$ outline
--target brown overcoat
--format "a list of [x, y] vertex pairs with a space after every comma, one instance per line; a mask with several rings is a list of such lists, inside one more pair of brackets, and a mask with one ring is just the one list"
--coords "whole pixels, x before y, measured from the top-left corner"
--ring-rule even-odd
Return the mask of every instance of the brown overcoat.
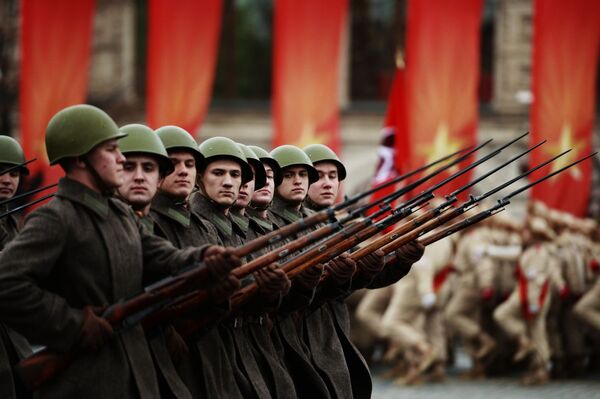
[[[140, 292], [144, 275], [165, 276], [201, 260], [204, 248], [193, 248], [178, 250], [165, 240], [152, 234], [142, 227], [132, 210], [120, 201], [106, 197], [69, 178], [62, 178], [54, 199], [31, 214], [21, 232], [5, 249], [0, 256], [0, 320], [24, 335], [34, 344], [40, 344], [57, 351], [68, 351], [76, 347], [80, 335], [83, 318], [82, 308], [88, 305], [103, 307]], [[116, 334], [106, 346], [96, 353], [82, 353], [65, 372], [38, 391], [39, 397], [132, 398], [159, 398], [157, 379], [143, 330], [140, 325]]]

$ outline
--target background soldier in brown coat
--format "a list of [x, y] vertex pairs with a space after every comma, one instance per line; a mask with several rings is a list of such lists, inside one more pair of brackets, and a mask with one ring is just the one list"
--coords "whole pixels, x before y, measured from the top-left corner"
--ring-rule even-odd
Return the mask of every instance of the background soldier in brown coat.
[[[31, 396], [13, 376], [12, 367], [20, 360], [31, 354], [31, 348], [26, 339], [14, 331], [0, 323], [0, 398], [23, 398]], [[0, 136], [0, 171], [25, 162], [25, 158], [20, 144], [15, 140], [7, 136]], [[13, 197], [17, 191], [22, 176], [29, 174], [28, 168], [23, 166], [10, 172], [0, 175], [0, 201], [5, 201]], [[19, 224], [17, 218], [12, 214], [0, 219], [0, 251], [16, 236], [19, 230]], [[9, 203], [0, 206], [0, 215], [10, 209]]]
[[119, 150], [117, 139], [124, 136], [109, 116], [97, 108], [85, 105], [77, 105], [62, 110], [51, 119], [46, 132], [46, 146], [51, 164], [59, 163], [68, 175], [60, 181], [56, 197], [31, 215], [21, 233], [0, 256], [0, 319], [27, 337], [31, 342], [44, 345], [55, 351], [79, 351], [75, 361], [60, 377], [47, 383], [39, 392], [39, 397], [138, 398], [159, 398], [157, 378], [141, 325], [113, 335], [112, 326], [97, 314], [103, 307], [141, 291], [145, 275], [166, 276], [203, 259], [214, 281], [222, 279], [239, 261], [225, 250], [215, 246], [177, 250], [168, 242], [148, 233], [141, 225], [129, 207], [109, 197], [111, 192], [122, 184], [122, 165], [125, 159]]

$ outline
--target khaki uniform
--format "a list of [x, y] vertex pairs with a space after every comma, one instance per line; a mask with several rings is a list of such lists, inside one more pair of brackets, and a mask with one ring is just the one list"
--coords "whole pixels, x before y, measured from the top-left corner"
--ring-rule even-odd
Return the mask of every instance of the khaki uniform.
[[[53, 350], [68, 351], [77, 345], [83, 320], [83, 313], [80, 309], [87, 305], [106, 306], [118, 300], [141, 292], [145, 276], [167, 276], [182, 267], [196, 263], [201, 259], [204, 248], [176, 249], [168, 242], [151, 234], [140, 225], [133, 211], [120, 202], [106, 197], [69, 178], [62, 178], [54, 199], [31, 214], [21, 232], [0, 255], [0, 320], [29, 339], [32, 343], [44, 345]], [[97, 353], [82, 353], [60, 377], [48, 383], [37, 393], [41, 397], [130, 398], [158, 398], [159, 394], [156, 374], [142, 327], [136, 326], [119, 333]]]
[[489, 228], [481, 227], [463, 234], [458, 242], [453, 264], [458, 274], [455, 284], [454, 291], [445, 310], [445, 316], [448, 326], [468, 344], [475, 340], [482, 331], [480, 321], [481, 304], [480, 299], [480, 287], [478, 279], [477, 269], [483, 258], [484, 245], [491, 241]]
[[559, 266], [553, 253], [553, 245], [549, 243], [535, 245], [526, 249], [520, 259], [520, 265], [518, 273], [518, 284], [507, 300], [494, 311], [494, 318], [497, 323], [511, 338], [516, 339], [527, 337], [533, 345], [533, 351], [532, 368], [542, 367], [547, 368], [550, 358], [550, 353], [546, 328], [546, 317], [550, 306], [551, 298], [550, 294], [553, 287], [560, 289], [565, 285], [560, 273]]
[[574, 312], [580, 319], [594, 330], [594, 334], [598, 334], [600, 330], [600, 277], [599, 273], [600, 263], [600, 243], [595, 242], [592, 247], [590, 256], [588, 260], [588, 267], [591, 275], [595, 275], [595, 281], [589, 291], [575, 304]]
[[444, 239], [427, 246], [423, 257], [414, 264], [408, 275], [394, 285], [393, 295], [381, 322], [383, 332], [392, 342], [396, 346], [409, 352], [413, 351], [417, 347], [433, 347], [436, 353], [436, 360], [442, 363], [446, 360], [447, 355], [445, 327], [441, 299], [436, 296], [442, 293], [449, 271], [448, 267], [452, 258], [453, 250], [452, 240]]

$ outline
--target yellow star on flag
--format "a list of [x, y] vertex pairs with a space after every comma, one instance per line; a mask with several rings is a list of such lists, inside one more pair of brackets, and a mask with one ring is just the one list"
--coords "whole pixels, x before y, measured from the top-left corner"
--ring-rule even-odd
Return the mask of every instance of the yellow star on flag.
[[[447, 123], [443, 122], [438, 125], [433, 142], [429, 144], [422, 144], [418, 152], [420, 156], [426, 157], [425, 165], [448, 155], [458, 151], [462, 145], [462, 141], [454, 138], [450, 138], [450, 132]], [[453, 173], [458, 170], [458, 166], [455, 165], [447, 171]]]
[[[574, 140], [572, 128], [569, 123], [565, 123], [562, 128], [560, 137], [558, 141], [550, 142], [544, 146], [546, 153], [553, 157], [569, 149], [573, 150], [556, 160], [552, 163], [552, 172], [553, 172], [573, 162], [578, 158], [578, 154], [585, 148], [585, 142], [582, 140]], [[566, 171], [576, 180], [580, 180], [582, 177], [582, 172], [578, 166], [573, 166]], [[556, 179], [551, 179], [552, 181], [556, 181]]]
[[309, 122], [305, 122], [300, 135], [292, 144], [300, 148], [302, 148], [310, 144], [323, 144], [327, 143], [328, 139], [328, 132], [316, 132], [315, 129], [314, 124]]

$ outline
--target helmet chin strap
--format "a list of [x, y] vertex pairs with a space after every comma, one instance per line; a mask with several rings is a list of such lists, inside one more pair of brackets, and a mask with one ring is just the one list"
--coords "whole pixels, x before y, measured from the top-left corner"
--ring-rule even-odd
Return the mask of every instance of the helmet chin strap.
[[94, 182], [103, 196], [113, 196], [115, 192], [115, 187], [111, 187], [106, 184], [106, 182], [102, 179], [100, 175], [92, 165], [88, 158], [87, 154], [80, 157], [80, 158], [84, 163], [88, 169], [91, 175]]

